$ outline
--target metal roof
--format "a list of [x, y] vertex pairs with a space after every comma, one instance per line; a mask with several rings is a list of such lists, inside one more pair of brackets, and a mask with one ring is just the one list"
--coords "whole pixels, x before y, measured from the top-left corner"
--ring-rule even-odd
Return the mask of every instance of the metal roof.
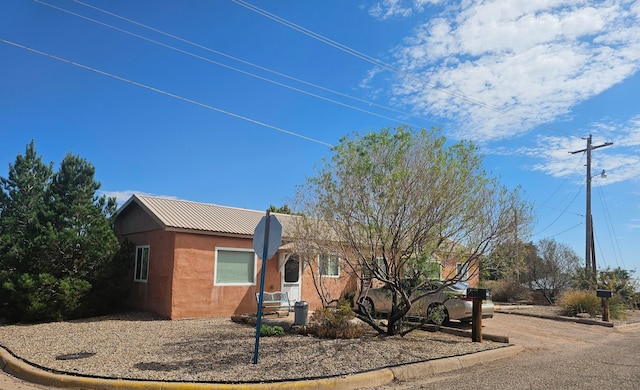
[[[255, 229], [261, 218], [266, 215], [266, 211], [261, 211], [223, 206], [182, 200], [135, 194], [119, 210], [125, 210], [130, 204], [135, 203], [141, 207], [162, 225], [166, 228], [172, 228], [199, 231], [252, 236]], [[283, 236], [285, 236], [294, 216], [285, 214], [273, 213], [280, 222], [283, 228]]]

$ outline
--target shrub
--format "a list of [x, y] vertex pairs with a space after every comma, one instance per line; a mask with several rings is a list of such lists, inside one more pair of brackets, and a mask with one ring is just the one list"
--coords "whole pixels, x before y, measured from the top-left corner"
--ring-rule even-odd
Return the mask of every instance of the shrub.
[[528, 288], [520, 283], [514, 281], [504, 280], [498, 280], [494, 281], [483, 281], [483, 288], [486, 288], [490, 290], [493, 301], [500, 302], [507, 302], [530, 301], [531, 299], [530, 292]]
[[364, 327], [360, 324], [353, 324], [350, 320], [356, 317], [351, 308], [350, 303], [346, 300], [340, 300], [337, 309], [321, 308], [315, 310], [311, 318], [312, 327], [311, 332], [322, 338], [335, 338], [350, 339], [362, 337], [364, 334]]
[[24, 273], [14, 281], [9, 278], [3, 280], [1, 288], [7, 302], [7, 309], [5, 313], [8, 321], [13, 322], [21, 321], [28, 322], [41, 322], [58, 321], [76, 317], [75, 312], [80, 305], [82, 300], [91, 289], [91, 284], [84, 280], [67, 277], [63, 279], [59, 279], [50, 274], [44, 273], [33, 275]]
[[260, 328], [260, 335], [269, 337], [270, 336], [279, 336], [284, 335], [284, 328], [280, 326], [273, 326], [262, 324]]
[[601, 300], [596, 295], [596, 291], [582, 290], [570, 290], [563, 294], [558, 301], [558, 305], [564, 310], [564, 314], [568, 316], [575, 316], [580, 313], [587, 313], [594, 317], [598, 313], [601, 307]]
[[627, 310], [628, 306], [625, 301], [624, 298], [618, 295], [614, 294], [614, 296], [609, 300], [610, 318], [618, 320], [623, 320], [627, 318]]

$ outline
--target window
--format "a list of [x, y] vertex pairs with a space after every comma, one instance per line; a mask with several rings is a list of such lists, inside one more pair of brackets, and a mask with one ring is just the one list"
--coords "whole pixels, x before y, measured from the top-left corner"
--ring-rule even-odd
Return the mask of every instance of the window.
[[299, 276], [300, 270], [299, 263], [299, 259], [297, 255], [294, 254], [289, 257], [284, 266], [284, 283], [299, 283]]
[[319, 257], [319, 266], [320, 276], [331, 277], [339, 277], [339, 259], [337, 255], [321, 254]]
[[247, 249], [216, 248], [215, 271], [214, 285], [255, 285], [256, 256], [253, 250]]
[[456, 267], [457, 275], [460, 279], [462, 281], [468, 281], [469, 277], [468, 273], [469, 271], [469, 267], [468, 263], [456, 263]]
[[136, 249], [135, 270], [134, 277], [134, 281], [146, 282], [148, 278], [149, 256], [149, 245], [143, 246], [137, 246]]
[[387, 277], [387, 271], [386, 264], [384, 258], [380, 257], [376, 257], [373, 261], [369, 261], [361, 266], [362, 272], [362, 277], [365, 279], [369, 279], [374, 278], [374, 272], [377, 270], [382, 277], [385, 278]]
[[439, 262], [435, 261], [430, 261], [425, 264], [425, 275], [427, 279], [437, 280], [441, 280], [441, 265]]

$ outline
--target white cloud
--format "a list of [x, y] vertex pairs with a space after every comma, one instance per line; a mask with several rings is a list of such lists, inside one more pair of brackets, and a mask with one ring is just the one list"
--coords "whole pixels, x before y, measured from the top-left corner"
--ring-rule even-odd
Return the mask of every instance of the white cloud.
[[402, 18], [410, 16], [413, 12], [413, 9], [411, 7], [403, 6], [401, 0], [384, 0], [383, 2], [377, 3], [369, 9], [369, 14], [374, 17], [383, 20], [395, 17], [402, 17]]
[[383, 0], [382, 2], [378, 2], [369, 8], [369, 14], [378, 19], [385, 20], [393, 18], [406, 18], [412, 16], [413, 14], [423, 12], [426, 5], [433, 4], [433, 5], [443, 3], [445, 0], [414, 0], [410, 1], [402, 0]]
[[[395, 50], [396, 66], [400, 70], [392, 89], [395, 96], [421, 114], [435, 115], [455, 120], [459, 129], [455, 136], [482, 142], [508, 138], [525, 133], [535, 126], [549, 122], [568, 113], [577, 104], [600, 93], [635, 73], [640, 67], [640, 38], [639, 1], [625, 2], [613, 1], [591, 2], [585, 0], [507, 1], [494, 0], [479, 2], [464, 2], [455, 9], [452, 2], [445, 10], [422, 25]], [[386, 1], [378, 4], [380, 17], [416, 12], [418, 8], [399, 1]]]
[[[592, 146], [596, 147], [607, 142], [613, 142], [613, 144], [605, 148], [599, 148], [592, 152], [592, 175], [598, 179], [600, 185], [607, 185], [629, 180], [638, 180], [640, 176], [640, 155], [638, 151], [640, 145], [639, 126], [639, 117], [634, 117], [626, 123], [597, 123], [592, 125], [590, 129], [594, 134], [592, 138]], [[586, 140], [577, 137], [563, 136], [538, 136], [536, 142], [536, 146], [528, 148], [521, 148], [513, 153], [536, 158], [539, 162], [532, 167], [535, 170], [541, 171], [555, 177], [574, 177], [577, 182], [584, 182], [586, 174], [584, 152], [581, 156], [568, 152], [586, 149]], [[607, 174], [606, 179], [600, 179], [597, 175], [601, 170], [605, 170]]]

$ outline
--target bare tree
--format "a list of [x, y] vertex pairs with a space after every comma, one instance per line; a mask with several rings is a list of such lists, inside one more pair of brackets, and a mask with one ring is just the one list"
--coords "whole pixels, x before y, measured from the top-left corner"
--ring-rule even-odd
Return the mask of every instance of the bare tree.
[[[366, 287], [371, 279], [387, 284], [391, 292], [392, 310], [387, 319], [386, 329], [375, 320], [364, 305], [356, 311], [358, 317], [379, 331], [390, 335], [402, 333], [403, 320], [413, 303], [429, 293], [424, 287], [429, 283], [429, 270], [434, 260], [441, 263], [454, 262], [467, 264], [465, 272], [477, 272], [479, 259], [494, 246], [513, 236], [513, 231], [526, 225], [530, 220], [530, 207], [521, 201], [518, 189], [510, 192], [483, 171], [481, 159], [472, 143], [463, 142], [448, 145], [437, 129], [416, 131], [400, 127], [394, 131], [390, 129], [344, 138], [332, 149], [333, 155], [330, 161], [325, 160], [316, 177], [310, 178], [299, 188], [296, 207], [303, 216], [297, 220], [296, 247], [310, 254], [325, 251], [339, 253], [353, 277], [359, 278], [363, 287], [361, 295], [366, 294]], [[462, 279], [461, 271], [444, 276], [443, 288]], [[520, 218], [513, 218], [515, 209]]]
[[537, 243], [538, 255], [529, 266], [529, 282], [530, 288], [541, 292], [546, 300], [551, 304], [555, 303], [556, 297], [571, 286], [580, 263], [580, 259], [576, 253], [569, 247], [565, 244], [556, 242], [554, 239], [542, 239]]

